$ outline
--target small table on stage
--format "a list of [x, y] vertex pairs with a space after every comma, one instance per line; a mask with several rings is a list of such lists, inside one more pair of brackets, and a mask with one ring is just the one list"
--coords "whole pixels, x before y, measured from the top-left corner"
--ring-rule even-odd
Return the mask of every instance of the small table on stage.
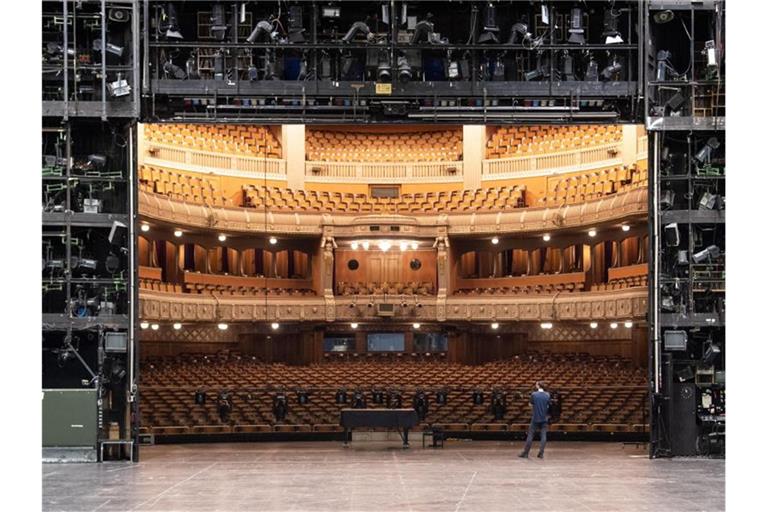
[[340, 425], [344, 428], [344, 443], [346, 447], [348, 443], [349, 432], [352, 428], [363, 427], [367, 427], [371, 428], [375, 427], [403, 431], [403, 447], [408, 449], [408, 431], [418, 423], [418, 417], [414, 409], [341, 409]]

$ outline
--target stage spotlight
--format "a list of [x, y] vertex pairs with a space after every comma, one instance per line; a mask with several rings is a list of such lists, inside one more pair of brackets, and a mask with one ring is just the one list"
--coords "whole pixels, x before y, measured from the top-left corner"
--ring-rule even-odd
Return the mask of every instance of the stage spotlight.
[[108, 91], [112, 97], [121, 97], [129, 95], [131, 92], [131, 88], [126, 79], [123, 78], [121, 73], [118, 73], [116, 80], [107, 84]]
[[407, 83], [412, 77], [412, 69], [408, 61], [406, 56], [404, 54], [399, 56], [397, 61], [398, 71], [398, 77], [399, 81], [403, 83]]
[[621, 228], [623, 232], [627, 232], [631, 229], [629, 225], [624, 224], [624, 225], [621, 226]]
[[669, 10], [664, 10], [658, 12], [653, 15], [653, 19], [655, 23], [660, 24], [664, 24], [669, 22], [673, 20], [675, 16], [673, 11]]
[[155, 323], [154, 323], [152, 324], [151, 325], [151, 329], [155, 331], [159, 330], [159, 324]]
[[485, 8], [484, 15], [484, 21], [483, 32], [478, 39], [478, 44], [483, 44], [487, 43], [498, 44], [498, 39], [497, 35], [499, 32], [499, 28], [496, 23], [496, 8], [493, 2], [488, 2]]
[[617, 329], [618, 327], [618, 323], [616, 322], [611, 322], [610, 324], [610, 328], [613, 329]]
[[419, 329], [420, 329], [421, 324], [419, 323], [413, 323], [413, 328], [418, 330]]
[[371, 42], [374, 40], [375, 36], [371, 31], [368, 24], [371, 19], [367, 17], [365, 21], [359, 21], [352, 24], [352, 25], [341, 41], [344, 43], [350, 43], [355, 37], [359, 33], [365, 35], [366, 41]]
[[280, 324], [276, 322], [272, 322], [274, 323], [271, 323], [271, 328], [274, 330], [278, 330], [280, 328]]
[[425, 19], [420, 21], [416, 24], [414, 32], [411, 37], [410, 44], [417, 44], [423, 42], [432, 42], [434, 34], [434, 25], [433, 21], [434, 17], [433, 13], [428, 13]]
[[563, 50], [562, 56], [561, 67], [561, 80], [566, 81], [576, 81], [576, 77], [574, 71], [574, 60], [567, 50]]
[[173, 324], [173, 329], [176, 330], [181, 330], [182, 328], [182, 324], [177, 322]]
[[494, 322], [491, 324], [491, 328], [495, 330], [499, 328], [499, 324], [498, 322]]
[[588, 82], [595, 82], [599, 81], [599, 67], [597, 62], [592, 54], [588, 52], [588, 62], [586, 71], [584, 79]]
[[705, 42], [704, 48], [701, 52], [707, 59], [708, 72], [716, 72], [719, 65], [719, 57], [714, 40], [709, 40]]
[[625, 321], [624, 323], [624, 327], [627, 328], [631, 328], [633, 326], [633, 322], [631, 321]]
[[210, 20], [211, 24], [210, 29], [210, 33], [212, 37], [220, 41], [224, 40], [226, 36], [227, 28], [225, 7], [221, 4], [217, 3], [213, 5]]
[[379, 55], [379, 61], [377, 69], [377, 78], [379, 82], [387, 83], [391, 82], [392, 76], [392, 71], [388, 55], [386, 51], [382, 51]]
[[610, 64], [602, 70], [601, 74], [606, 80], [615, 81], [619, 80], [621, 71], [622, 71], [623, 67], [617, 56], [614, 56]]
[[713, 365], [716, 360], [721, 353], [721, 349], [719, 345], [715, 343], [710, 341], [707, 345], [702, 358], [702, 364], [705, 366], [709, 366]]
[[590, 322], [589, 326], [590, 326], [591, 329], [596, 329], [598, 327], [598, 323], [596, 322]]
[[358, 323], [354, 322], [353, 322], [349, 324], [352, 329], [357, 329], [358, 327]]
[[276, 237], [270, 237], [269, 239], [269, 243], [272, 245], [276, 245], [278, 241]]
[[521, 16], [519, 21], [512, 26], [509, 39], [507, 44], [515, 44], [528, 42], [532, 39], [532, 35], [528, 29], [528, 18], [525, 14]]
[[150, 325], [149, 322], [143, 321], [139, 323], [141, 329], [145, 329], [149, 328]]
[[540, 325], [541, 328], [546, 330], [554, 328], [553, 327], [553, 323], [549, 322], [542, 322]]
[[140, 228], [142, 232], [147, 232], [150, 230], [150, 226], [148, 224], [144, 223], [142, 223]]
[[269, 19], [259, 21], [254, 29], [246, 39], [247, 42], [252, 44], [259, 41], [274, 42], [278, 41], [279, 34], [275, 29], [275, 19], [271, 14]]
[[182, 80], [187, 78], [187, 73], [180, 67], [173, 63], [172, 59], [169, 57], [163, 65], [163, 71], [165, 74], [166, 78], [173, 79]]
[[694, 159], [701, 164], [706, 164], [710, 163], [713, 151], [719, 148], [720, 142], [717, 137], [710, 137], [702, 148], [694, 155]]
[[183, 234], [183, 232], [182, 231], [177, 229], [177, 230], [174, 231], [174, 236], [178, 238], [182, 236]]
[[499, 243], [499, 239], [498, 237], [494, 237], [491, 239], [491, 243], [494, 245], [498, 245]]
[[551, 240], [551, 235], [549, 234], [544, 234], [542, 238], [543, 240], [543, 241], [547, 242]]
[[704, 192], [701, 197], [698, 203], [698, 209], [701, 210], [707, 209], [712, 210], [716, 209], [720, 207], [722, 203], [721, 196], [717, 194], [713, 194], [709, 192]]
[[[105, 45], [106, 52], [111, 53], [119, 57], [122, 57], [124, 48], [108, 42]], [[101, 52], [102, 39], [94, 39], [92, 46], [93, 51], [97, 52]]]
[[569, 35], [568, 42], [574, 44], [585, 44], [582, 11], [580, 8], [572, 8], [571, 11], [570, 27], [568, 31]]
[[218, 240], [221, 242], [225, 242], [227, 238], [228, 237], [224, 234], [220, 234], [218, 237]]
[[226, 323], [220, 323], [217, 325], [218, 329], [223, 331], [228, 329], [228, 324]]
[[593, 228], [588, 231], [588, 236], [590, 237], [594, 237], [598, 234], [597, 233], [596, 229]]
[[183, 37], [179, 30], [178, 17], [175, 4], [169, 1], [161, 11], [160, 31], [166, 38], [177, 39], [183, 39]]
[[698, 252], [693, 254], [692, 259], [695, 263], [699, 264], [705, 262], [710, 262], [720, 257], [721, 252], [719, 247], [715, 245], [711, 245]]
[[613, 11], [613, 5], [604, 10], [604, 29], [602, 35], [605, 39], [605, 44], [619, 44], [624, 42], [618, 30], [618, 23], [620, 15], [620, 11]]

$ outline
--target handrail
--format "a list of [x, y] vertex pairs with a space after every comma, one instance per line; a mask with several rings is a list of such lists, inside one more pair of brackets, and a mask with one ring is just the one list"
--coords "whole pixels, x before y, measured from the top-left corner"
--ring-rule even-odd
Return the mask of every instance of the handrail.
[[495, 159], [483, 159], [481, 174], [483, 179], [494, 179], [541, 176], [558, 173], [582, 171], [602, 167], [608, 167], [622, 164], [622, 159], [620, 155], [621, 145], [620, 141], [596, 146], [590, 146], [567, 151], [542, 153], [542, 154]]
[[319, 161], [305, 161], [305, 177], [306, 181], [323, 182], [344, 182], [391, 183], [393, 179], [402, 182], [463, 182], [463, 161], [392, 162], [341, 162]]
[[175, 168], [181, 170], [209, 174], [215, 169], [217, 175], [227, 175], [243, 177], [264, 177], [266, 173], [268, 179], [286, 180], [286, 159], [279, 159], [254, 156], [220, 153], [195, 149], [174, 145], [147, 141], [146, 146], [148, 148], [142, 158], [141, 164]]
[[571, 284], [586, 283], [586, 272], [573, 272], [571, 273], [549, 274], [543, 274], [532, 276], [498, 277], [492, 278], [457, 278], [455, 286], [457, 289], [474, 288], [490, 288], [524, 286]]

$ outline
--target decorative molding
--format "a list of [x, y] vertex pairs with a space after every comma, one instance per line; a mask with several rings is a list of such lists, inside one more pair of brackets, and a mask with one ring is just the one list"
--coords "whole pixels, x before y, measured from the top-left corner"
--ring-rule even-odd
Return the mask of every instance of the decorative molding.
[[400, 234], [423, 237], [454, 235], [495, 234], [531, 232], [553, 229], [591, 226], [607, 222], [615, 222], [633, 216], [647, 215], [647, 188], [639, 188], [576, 205], [565, 206], [509, 209], [497, 212], [436, 214], [414, 215], [380, 214], [362, 215], [355, 213], [302, 212], [270, 211], [266, 216], [263, 210], [254, 208], [232, 207], [211, 207], [173, 200], [166, 196], [143, 191], [139, 191], [139, 212], [141, 216], [179, 225], [210, 229], [214, 226], [223, 230], [258, 233], [263, 232], [300, 235], [324, 235], [324, 226], [332, 225], [334, 237], [359, 236], [363, 233], [370, 234], [369, 226], [373, 224], [401, 226]]
[[401, 306], [399, 297], [384, 296], [273, 298], [266, 305], [262, 297], [220, 297], [218, 301], [204, 295], [178, 294], [141, 290], [139, 300], [140, 319], [165, 322], [267, 322], [276, 320], [288, 322], [343, 322], [380, 320], [374, 307], [368, 307], [369, 302], [374, 304], [386, 302], [395, 304], [394, 320], [406, 322], [415, 321], [431, 322], [454, 321], [464, 322], [487, 321], [528, 321], [532, 322], [565, 320], [570, 321], [605, 320], [646, 320], [648, 288], [634, 288], [626, 290], [574, 293], [557, 296], [518, 296], [460, 297], [419, 297], [417, 306], [413, 299], [408, 299], [405, 307]]

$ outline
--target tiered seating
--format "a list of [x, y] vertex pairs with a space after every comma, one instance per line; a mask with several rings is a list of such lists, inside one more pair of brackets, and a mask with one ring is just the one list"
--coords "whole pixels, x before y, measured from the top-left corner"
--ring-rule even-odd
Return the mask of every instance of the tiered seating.
[[471, 190], [434, 192], [403, 194], [396, 198], [376, 198], [361, 194], [320, 191], [309, 191], [285, 189], [273, 187], [260, 187], [248, 186], [244, 188], [244, 205], [248, 207], [296, 211], [331, 211], [366, 214], [373, 213], [390, 213], [394, 212], [415, 214], [441, 212], [439, 211], [459, 213], [465, 212], [501, 210], [511, 208], [525, 207], [525, 187], [495, 187]]
[[431, 295], [435, 293], [434, 285], [430, 282], [385, 283], [373, 283], [357, 282], [353, 283], [345, 282], [338, 282], [336, 286], [336, 293], [339, 295], [370, 295], [374, 294], [407, 295]]
[[207, 274], [196, 272], [185, 272], [183, 278], [185, 291], [191, 293], [224, 296], [239, 295], [237, 296], [270, 295], [300, 297], [316, 295], [311, 286], [311, 280], [305, 279], [270, 278], [212, 274]]
[[618, 125], [588, 125], [554, 126], [541, 125], [539, 126], [504, 126], [495, 131], [487, 143], [486, 158], [490, 159], [507, 158], [567, 151], [587, 147], [622, 141], [622, 127]]
[[567, 292], [579, 292], [585, 290], [586, 272], [571, 272], [559, 274], [543, 274], [532, 276], [527, 276], [496, 278], [480, 278], [458, 279], [456, 283], [456, 295], [474, 296], [485, 295], [546, 295]]
[[641, 169], [636, 166], [628, 167], [624, 166], [585, 174], [550, 180], [546, 197], [541, 199], [543, 203], [560, 205], [567, 204], [576, 204], [610, 195], [648, 186], [648, 169]]
[[648, 275], [644, 276], [636, 276], [613, 279], [609, 280], [608, 283], [592, 285], [592, 289], [596, 291], [613, 290], [617, 290], [638, 287], [648, 287]]
[[139, 169], [139, 189], [145, 191], [168, 196], [173, 199], [192, 203], [216, 206], [236, 206], [231, 198], [225, 197], [220, 189], [216, 179], [210, 179], [172, 170], [152, 166], [142, 165]]
[[[563, 402], [561, 422], [552, 426], [554, 430], [597, 431], [628, 431], [642, 428], [646, 376], [643, 369], [632, 367], [629, 362], [617, 356], [592, 356], [588, 354], [550, 354], [533, 353], [474, 366], [445, 362], [443, 358], [397, 354], [340, 356], [328, 354], [328, 362], [303, 367], [280, 364], [263, 364], [256, 359], [234, 354], [226, 357], [193, 355], [145, 360], [142, 367], [142, 425], [146, 430], [159, 434], [284, 431], [339, 431], [339, 410], [350, 405], [334, 403], [335, 392], [342, 387], [350, 392], [358, 387], [365, 391], [368, 407], [385, 407], [372, 401], [371, 390], [396, 388], [401, 391], [404, 405], [410, 406], [417, 388], [424, 388], [430, 402], [428, 415], [421, 426], [438, 425], [448, 430], [525, 430], [530, 412], [527, 395], [533, 381], [545, 378], [550, 388], [561, 392]], [[494, 420], [490, 408], [490, 393], [495, 388], [506, 390], [508, 410], [503, 420]], [[289, 399], [289, 413], [284, 422], [276, 423], [272, 411], [272, 398], [279, 387], [284, 389]], [[225, 388], [232, 392], [233, 410], [229, 422], [221, 422], [215, 407], [216, 394]], [[195, 405], [193, 394], [202, 387], [209, 397], [205, 405]], [[295, 393], [297, 389], [309, 391], [310, 402], [299, 406]], [[446, 389], [449, 397], [445, 405], [436, 405], [435, 392]], [[484, 405], [474, 405], [471, 395], [476, 389], [484, 392]]]
[[191, 124], [144, 124], [144, 131], [147, 142], [181, 146], [204, 151], [271, 158], [281, 158], [281, 145], [268, 127], [249, 125]]
[[308, 161], [345, 162], [410, 162], [433, 161], [458, 161], [462, 159], [462, 135], [460, 129], [452, 129], [404, 133], [364, 133], [329, 130], [317, 130], [309, 129], [306, 135], [306, 157]]

